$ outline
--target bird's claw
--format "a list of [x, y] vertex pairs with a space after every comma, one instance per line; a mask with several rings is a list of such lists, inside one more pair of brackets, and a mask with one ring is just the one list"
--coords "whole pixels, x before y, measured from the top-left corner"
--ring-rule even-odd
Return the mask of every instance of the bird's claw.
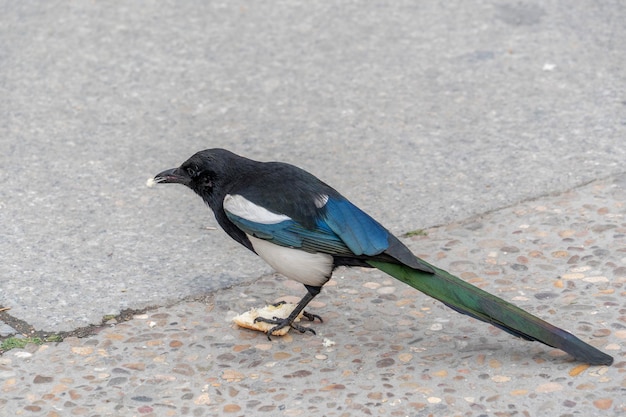
[[[315, 321], [313, 320], [318, 319], [323, 324], [323, 320], [321, 316], [315, 314], [309, 313], [306, 311], [302, 311], [302, 316], [306, 318], [310, 321]], [[282, 305], [286, 304], [286, 301], [282, 300], [271, 305], [274, 307], [279, 307]], [[272, 319], [277, 320], [281, 320], [275, 317]]]
[[302, 312], [303, 317], [307, 318], [309, 321], [313, 321], [316, 319], [317, 319], [322, 323], [323, 323], [323, 319], [318, 315], [309, 313], [305, 311]]
[[[254, 319], [254, 322], [263, 322], [276, 325], [267, 332], [268, 341], [269, 339], [271, 342], [271, 336], [274, 332], [289, 326], [294, 329], [301, 333], [310, 332], [314, 335], [316, 335], [315, 330], [311, 328], [302, 326], [296, 323], [290, 322], [288, 318], [282, 318], [274, 317], [270, 319], [262, 317], [258, 317]], [[321, 317], [308, 313], [302, 313], [312, 322], [316, 316], [321, 321], [322, 321]]]

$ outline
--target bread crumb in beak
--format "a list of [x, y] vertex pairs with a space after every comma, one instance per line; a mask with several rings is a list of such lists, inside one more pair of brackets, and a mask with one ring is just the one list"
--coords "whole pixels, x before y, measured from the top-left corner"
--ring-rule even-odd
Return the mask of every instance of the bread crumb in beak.
[[155, 186], [157, 183], [154, 179], [154, 178], [150, 177], [146, 182], [146, 186], [150, 188]]

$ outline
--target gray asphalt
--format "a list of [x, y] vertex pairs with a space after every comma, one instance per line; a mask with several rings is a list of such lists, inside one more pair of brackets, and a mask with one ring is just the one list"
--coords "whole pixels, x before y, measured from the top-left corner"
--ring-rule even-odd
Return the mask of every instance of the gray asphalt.
[[398, 234], [449, 223], [625, 171], [626, 92], [626, 5], [622, 2], [515, 2], [509, 1], [449, 2], [233, 2], [171, 1], [166, 2], [2, 1], [0, 5], [0, 225], [0, 306], [10, 308], [10, 314], [42, 330], [61, 331], [100, 322], [102, 316], [128, 308], [162, 306], [265, 275], [270, 268], [225, 237], [202, 202], [182, 187], [145, 187], [146, 179], [204, 148], [223, 147], [255, 159], [288, 161], [317, 174]]

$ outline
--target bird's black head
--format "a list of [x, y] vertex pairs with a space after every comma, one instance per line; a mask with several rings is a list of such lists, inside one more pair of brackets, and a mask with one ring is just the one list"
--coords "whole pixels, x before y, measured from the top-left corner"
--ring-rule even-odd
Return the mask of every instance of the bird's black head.
[[246, 165], [245, 162], [251, 161], [223, 149], [208, 149], [197, 153], [192, 156], [179, 167], [166, 170], [158, 174], [154, 178], [154, 182], [159, 183], [176, 183], [185, 185], [191, 189], [199, 195], [213, 208], [218, 199], [222, 198], [227, 191], [224, 189], [224, 185], [230, 182], [240, 174], [241, 167]]

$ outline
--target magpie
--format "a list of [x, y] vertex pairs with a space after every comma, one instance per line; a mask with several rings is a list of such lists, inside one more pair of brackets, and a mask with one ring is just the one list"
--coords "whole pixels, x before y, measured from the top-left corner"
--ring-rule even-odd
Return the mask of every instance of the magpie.
[[[578, 360], [595, 365], [611, 365], [613, 358], [569, 333], [545, 321], [418, 258], [397, 238], [379, 223], [331, 187], [313, 175], [293, 165], [279, 162], [260, 162], [237, 155], [225, 149], [208, 149], [196, 153], [179, 167], [163, 171], [154, 177], [154, 182], [183, 184], [199, 195], [212, 210], [219, 225], [232, 238], [264, 260], [279, 273], [304, 285], [307, 292], [287, 318], [264, 319], [274, 326], [267, 332], [268, 337], [279, 329], [290, 326], [302, 332], [314, 330], [297, 325], [294, 321], [330, 278], [334, 269], [341, 266], [376, 268], [438, 300], [458, 312], [491, 324], [513, 335], [529, 341], [538, 341], [566, 352]], [[306, 313], [308, 320], [321, 319], [318, 315]]]

